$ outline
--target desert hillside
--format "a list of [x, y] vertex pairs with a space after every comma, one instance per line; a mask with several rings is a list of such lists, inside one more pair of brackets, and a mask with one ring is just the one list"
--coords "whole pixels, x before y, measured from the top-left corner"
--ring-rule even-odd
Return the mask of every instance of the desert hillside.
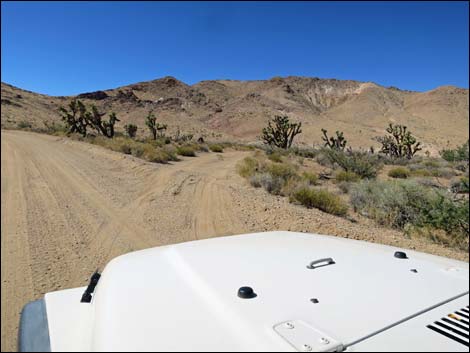
[[80, 94], [76, 96], [62, 97], [48, 96], [20, 89], [5, 83], [1, 83], [1, 127], [12, 128], [22, 121], [28, 121], [36, 127], [43, 127], [43, 121], [59, 120], [58, 107], [77, 97], [89, 104], [94, 104], [104, 112], [115, 111], [121, 120], [117, 125], [120, 130], [128, 121], [140, 126], [140, 133], [145, 133], [144, 119], [149, 110], [154, 110], [160, 121], [168, 124], [170, 133], [180, 129], [185, 132], [217, 139], [255, 141], [269, 118], [275, 115], [284, 114], [303, 124], [303, 132], [296, 141], [300, 144], [317, 144], [321, 142], [321, 127], [330, 131], [343, 130], [352, 146], [365, 148], [376, 144], [373, 137], [382, 134], [389, 122], [406, 124], [424, 144], [425, 150], [435, 153], [439, 148], [458, 145], [468, 139], [469, 115], [469, 90], [450, 86], [443, 86], [427, 92], [404, 91], [394, 87], [385, 87], [369, 82], [299, 77], [276, 77], [269, 80], [249, 81], [221, 80], [203, 81], [191, 86], [170, 76], [150, 81], [137, 83], [113, 89]]

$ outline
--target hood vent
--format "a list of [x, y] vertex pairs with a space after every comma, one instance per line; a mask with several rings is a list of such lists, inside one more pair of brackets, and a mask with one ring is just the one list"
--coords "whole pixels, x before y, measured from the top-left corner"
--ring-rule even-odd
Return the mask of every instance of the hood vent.
[[426, 327], [446, 337], [464, 345], [469, 347], [469, 306], [466, 307], [456, 311], [437, 321], [436, 321]]

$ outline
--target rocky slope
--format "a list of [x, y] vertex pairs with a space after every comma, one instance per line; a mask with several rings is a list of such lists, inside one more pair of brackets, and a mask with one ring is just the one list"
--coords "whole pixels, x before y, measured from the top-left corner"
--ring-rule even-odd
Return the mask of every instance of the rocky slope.
[[[115, 111], [121, 120], [118, 128], [129, 122], [138, 124], [141, 133], [145, 133], [144, 119], [148, 111], [153, 110], [161, 121], [167, 123], [171, 133], [178, 129], [214, 139], [234, 139], [246, 141], [255, 141], [269, 118], [275, 115], [286, 114], [294, 120], [303, 122], [303, 133], [299, 136], [298, 143], [303, 144], [321, 143], [321, 128], [325, 128], [332, 133], [336, 130], [344, 131], [352, 147], [368, 147], [376, 144], [373, 137], [382, 134], [389, 122], [405, 124], [423, 141], [426, 149], [433, 153], [448, 145], [453, 146], [468, 140], [469, 115], [469, 90], [450, 86], [443, 86], [427, 92], [416, 92], [401, 90], [394, 87], [385, 87], [369, 82], [299, 77], [284, 77], [276, 77], [269, 80], [251, 81], [220, 80], [200, 82], [191, 86], [171, 77], [137, 83], [115, 89], [79, 94], [79, 98], [90, 104], [94, 104], [103, 111]], [[2, 102], [1, 127], [14, 127], [21, 121], [25, 120], [40, 128], [45, 120], [59, 120], [58, 107], [65, 104], [74, 97], [54, 97], [30, 92], [2, 83], [1, 88]]]

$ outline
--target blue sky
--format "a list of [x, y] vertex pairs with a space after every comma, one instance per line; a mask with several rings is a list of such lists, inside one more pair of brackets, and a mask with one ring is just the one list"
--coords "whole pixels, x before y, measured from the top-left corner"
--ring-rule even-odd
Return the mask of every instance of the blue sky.
[[419, 91], [429, 90], [441, 85], [453, 85], [468, 88], [469, 64], [469, 2], [186, 2], [2, 2], [1, 57], [1, 80], [25, 89], [53, 95], [67, 95], [108, 88], [168, 76], [173, 76], [189, 84], [211, 79], [267, 79], [272, 77], [293, 75], [371, 81], [384, 85]]

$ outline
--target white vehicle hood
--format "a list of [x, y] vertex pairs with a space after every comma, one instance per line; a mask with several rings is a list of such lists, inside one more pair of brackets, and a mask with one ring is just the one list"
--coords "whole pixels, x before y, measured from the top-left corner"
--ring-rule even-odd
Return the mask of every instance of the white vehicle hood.
[[[334, 237], [292, 232], [268, 232], [218, 238], [144, 250], [124, 255], [111, 261], [103, 271], [91, 304], [79, 304], [87, 306], [83, 321], [87, 320], [85, 337], [81, 337], [80, 348], [92, 351], [190, 351], [261, 351], [330, 350], [354, 349], [355, 344], [376, 338], [401, 324], [439, 307], [455, 305], [455, 311], [468, 302], [469, 280], [469, 268], [467, 263], [397, 248]], [[72, 348], [73, 344], [64, 342], [67, 330], [58, 318], [66, 309], [58, 305], [60, 292], [46, 294], [46, 301], [49, 319], [52, 350]], [[445, 348], [449, 339], [429, 330], [424, 323], [413, 334], [414, 344], [401, 346], [419, 350], [427, 345], [420, 340], [432, 333], [437, 341], [431, 347], [439, 347], [439, 341]], [[237, 294], [239, 287], [250, 286], [258, 296], [251, 299], [241, 299]], [[335, 263], [311, 269], [306, 268], [310, 261], [331, 257]], [[294, 324], [301, 330], [282, 332], [285, 322]], [[393, 253], [400, 250], [406, 252], [407, 259], [398, 259]], [[318, 342], [325, 337], [333, 344], [323, 346]], [[429, 317], [429, 324], [441, 317], [437, 312], [435, 318]], [[382, 350], [394, 350], [389, 345]]]

